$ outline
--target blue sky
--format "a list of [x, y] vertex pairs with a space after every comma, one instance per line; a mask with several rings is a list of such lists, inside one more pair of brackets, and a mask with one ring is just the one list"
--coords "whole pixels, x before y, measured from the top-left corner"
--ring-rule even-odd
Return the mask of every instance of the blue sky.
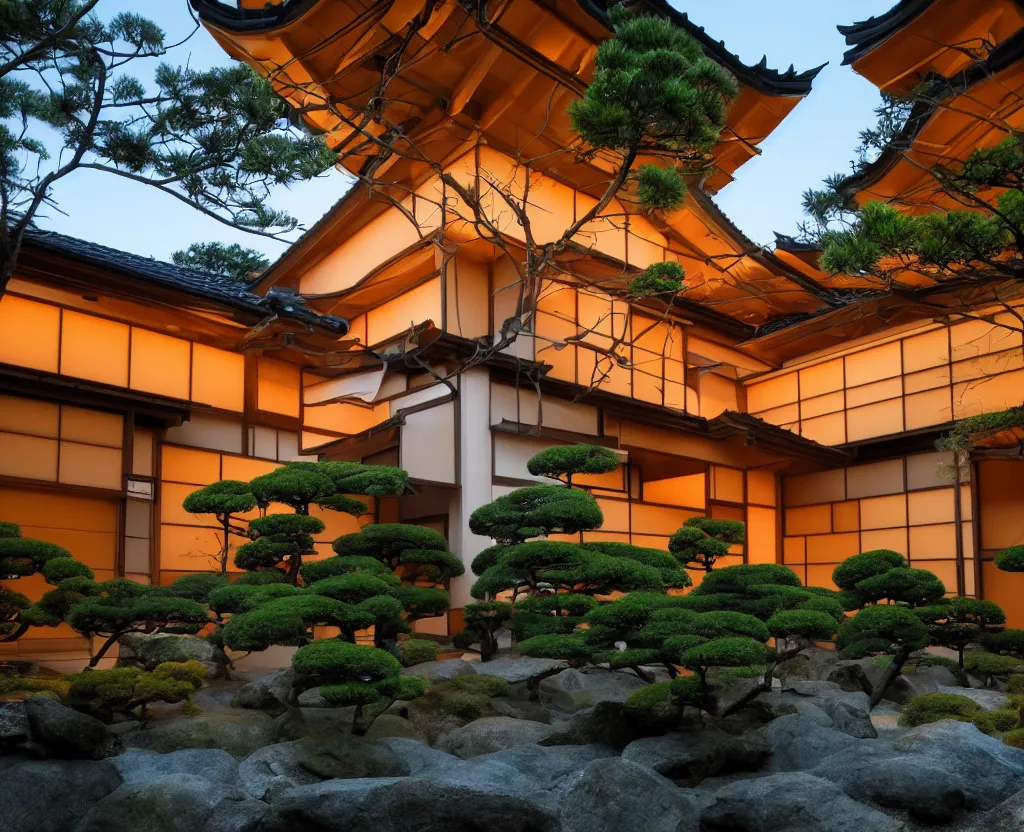
[[[716, 202], [755, 243], [771, 244], [774, 231], [793, 232], [801, 217], [800, 194], [831, 172], [848, 170], [860, 130], [874, 122], [872, 111], [879, 99], [877, 89], [841, 64], [844, 42], [834, 26], [878, 14], [889, 8], [895, 0], [701, 0], [671, 0], [674, 4], [747, 63], [756, 63], [766, 53], [769, 66], [784, 69], [792, 63], [800, 71], [829, 61], [806, 98], [761, 147], [762, 154], [738, 170], [737, 179], [719, 194]], [[64, 215], [51, 210], [39, 220], [39, 226], [144, 255], [167, 260], [172, 252], [196, 241], [237, 242], [263, 251], [274, 260], [286, 245], [237, 231], [204, 216], [176, 200], [146, 187], [96, 171], [78, 171], [61, 182], [54, 194]], [[292, 213], [308, 228], [345, 192], [346, 179], [335, 171], [322, 178], [276, 193], [273, 204]], [[164, 28], [170, 42], [183, 37], [192, 26], [183, 0], [147, 0], [102, 0], [97, 11], [105, 18], [124, 9], [146, 14]], [[226, 62], [226, 56], [205, 31], [200, 31], [184, 46], [169, 54], [168, 60], [206, 67]]]

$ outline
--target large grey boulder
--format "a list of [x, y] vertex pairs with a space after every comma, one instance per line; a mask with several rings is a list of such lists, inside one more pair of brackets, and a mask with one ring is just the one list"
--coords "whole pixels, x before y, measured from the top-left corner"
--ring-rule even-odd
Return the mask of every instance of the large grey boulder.
[[1004, 745], [1001, 741], [982, 733], [973, 724], [950, 720], [944, 720], [913, 728], [893, 743], [895, 750], [923, 756], [962, 775], [969, 808], [990, 809], [1024, 787], [1024, 751]]
[[762, 767], [771, 753], [769, 744], [756, 733], [734, 736], [710, 727], [671, 733], [664, 736], [639, 739], [628, 745], [622, 752], [622, 759], [647, 767], [668, 778], [693, 786], [707, 777], [739, 771], [756, 771]]
[[554, 732], [553, 726], [502, 716], [481, 718], [444, 735], [436, 742], [436, 747], [461, 758], [466, 759], [522, 745], [539, 743], [551, 736]]
[[382, 739], [394, 737], [422, 740], [423, 738], [409, 720], [397, 715], [384, 713], [376, 718], [364, 735], [368, 739]]
[[516, 771], [531, 778], [540, 789], [550, 789], [570, 774], [581, 770], [596, 760], [614, 757], [615, 753], [610, 747], [598, 745], [568, 746], [556, 746], [523, 745], [474, 758], [468, 763], [477, 767], [498, 764], [511, 767]]
[[774, 772], [802, 771], [814, 768], [819, 762], [832, 754], [855, 746], [863, 742], [833, 728], [825, 727], [803, 715], [796, 714], [779, 718], [763, 729], [763, 735], [771, 750], [770, 770]]
[[553, 721], [554, 732], [544, 743], [548, 745], [562, 744], [571, 745], [604, 744], [620, 750], [638, 738], [661, 735], [678, 727], [680, 723], [680, 708], [669, 704], [647, 711], [628, 708], [623, 702], [603, 701], [594, 706], [578, 711], [566, 719]]
[[533, 683], [568, 668], [568, 664], [564, 661], [552, 659], [523, 657], [499, 659], [487, 662], [474, 663], [475, 672], [479, 675], [495, 677], [507, 681], [510, 685], [524, 683]]
[[49, 760], [22, 762], [3, 771], [2, 794], [0, 798], [0, 830], [15, 832], [69, 832], [93, 805], [121, 786], [121, 779], [116, 768], [107, 761], [92, 761], [78, 760], [66, 761]]
[[554, 715], [565, 717], [592, 707], [602, 702], [624, 703], [632, 692], [645, 686], [644, 682], [633, 674], [596, 668], [581, 670], [569, 668], [541, 680], [538, 686], [538, 696], [541, 704]]
[[859, 801], [875, 803], [883, 807], [907, 811], [911, 817], [926, 823], [947, 823], [965, 811], [968, 805], [968, 787], [963, 774], [940, 762], [922, 755], [894, 752], [882, 744], [865, 743], [829, 756], [808, 773], [835, 783], [849, 796]]
[[499, 715], [506, 716], [517, 719], [526, 720], [548, 724], [552, 723], [552, 714], [542, 705], [538, 702], [532, 701], [525, 695], [517, 695], [519, 691], [514, 691], [513, 695], [507, 696], [491, 697], [491, 707]]
[[727, 784], [715, 794], [713, 802], [704, 809], [700, 818], [700, 832], [896, 832], [905, 828], [901, 822], [877, 810], [855, 801], [831, 782], [803, 773], [785, 773]]
[[290, 668], [279, 672], [263, 674], [245, 683], [235, 694], [231, 702], [232, 707], [264, 710], [273, 714], [283, 713], [288, 707], [294, 676]]
[[432, 684], [449, 680], [461, 675], [472, 675], [476, 673], [477, 662], [469, 662], [459, 658], [420, 663], [403, 669], [402, 674], [420, 676], [428, 680]]
[[555, 797], [559, 807], [562, 832], [622, 832], [626, 830], [642, 830], [646, 832], [698, 832], [698, 810], [687, 792], [645, 766], [612, 757], [591, 762], [583, 770], [570, 775], [556, 791]]
[[241, 762], [239, 769], [239, 778], [244, 789], [255, 799], [270, 801], [286, 790], [296, 786], [314, 784], [332, 778], [361, 778], [406, 776], [410, 771], [410, 766], [386, 746], [358, 737], [336, 734], [314, 738], [310, 737], [260, 748]]
[[285, 792], [271, 808], [260, 827], [260, 832], [296, 832], [300, 830], [315, 830], [319, 832], [349, 832], [360, 829], [388, 832], [425, 832], [429, 830], [445, 830], [449, 832], [560, 832], [559, 820], [551, 810], [520, 797], [476, 791], [465, 788], [449, 786], [419, 778], [382, 778], [370, 780], [333, 780], [314, 785], [298, 787]]
[[297, 707], [289, 709], [274, 721], [274, 742], [288, 741], [308, 736], [315, 736], [328, 733], [352, 733], [355, 714], [355, 706], [346, 707], [318, 708]]
[[103, 722], [65, 706], [52, 697], [34, 696], [23, 700], [26, 715], [29, 725], [33, 750], [45, 756], [68, 758], [98, 758], [106, 755], [111, 749], [111, 738]]
[[117, 769], [126, 784], [150, 781], [169, 774], [199, 774], [208, 779], [230, 785], [238, 785], [239, 761], [227, 752], [220, 749], [197, 748], [181, 750], [163, 754], [152, 751], [132, 749], [108, 759]]
[[239, 788], [205, 778], [200, 771], [194, 774], [170, 774], [148, 781], [124, 785], [92, 806], [76, 827], [73, 832], [254, 832], [267, 809], [267, 805], [250, 797]]
[[132, 633], [122, 636], [119, 641], [120, 647], [117, 664], [121, 666], [127, 665], [140, 667], [145, 670], [153, 670], [158, 665], [165, 662], [176, 662], [199, 661], [212, 667], [215, 676], [217, 668], [215, 648], [208, 640], [189, 635]]
[[861, 691], [845, 691], [838, 684], [825, 681], [794, 681], [783, 686], [783, 693], [790, 695], [790, 701], [802, 699], [825, 713], [832, 721], [833, 727], [851, 736], [858, 738], [874, 738], [878, 736], [871, 720], [870, 696]]
[[164, 753], [190, 748], [220, 748], [239, 758], [247, 756], [257, 749], [275, 742], [275, 728], [273, 719], [267, 715], [257, 711], [240, 711], [234, 714], [205, 715], [193, 717], [175, 717], [153, 723], [144, 729], [124, 735], [123, 741], [126, 746]]
[[0, 704], [0, 752], [13, 748], [27, 741], [29, 734], [29, 722], [24, 703], [19, 701]]
[[985, 814], [974, 823], [963, 830], [963, 832], [1020, 832], [1024, 827], [1024, 790], [1015, 794]]

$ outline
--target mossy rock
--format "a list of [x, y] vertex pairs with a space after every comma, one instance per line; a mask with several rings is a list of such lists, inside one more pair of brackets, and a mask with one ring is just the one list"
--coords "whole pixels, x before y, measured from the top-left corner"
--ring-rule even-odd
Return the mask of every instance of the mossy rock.
[[979, 715], [980, 707], [977, 703], [965, 696], [947, 693], [931, 693], [915, 696], [905, 707], [898, 723], [905, 727], [914, 727], [947, 719], [967, 722], [971, 722]]
[[252, 711], [244, 713], [207, 715], [195, 717], [176, 717], [152, 723], [145, 728], [126, 735], [124, 741], [126, 746], [166, 753], [188, 748], [220, 748], [239, 758], [244, 758], [256, 750], [276, 742], [274, 720], [266, 714]]

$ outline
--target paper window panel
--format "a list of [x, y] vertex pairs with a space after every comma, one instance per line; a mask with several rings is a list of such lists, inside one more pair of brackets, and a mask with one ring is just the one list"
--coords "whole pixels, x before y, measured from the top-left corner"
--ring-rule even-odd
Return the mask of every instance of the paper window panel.
[[[657, 549], [663, 551], [668, 551], [669, 536], [660, 536], [633, 532], [630, 536], [630, 541], [633, 545]], [[692, 579], [695, 575], [695, 572], [688, 572]]]
[[806, 537], [783, 537], [783, 563], [791, 566], [797, 564], [801, 564], [806, 562]]
[[738, 404], [736, 383], [713, 373], [706, 373], [699, 378], [701, 414], [704, 418], [710, 419], [715, 417], [727, 410], [736, 411], [740, 409]]
[[868, 438], [896, 434], [904, 431], [903, 403], [901, 399], [895, 399], [854, 409], [847, 409], [847, 440], [853, 442]]
[[713, 500], [740, 503], [744, 503], [744, 471], [715, 465], [711, 467], [711, 487], [710, 492]]
[[192, 400], [213, 407], [238, 412], [244, 411], [244, 355], [214, 348], [197, 343], [193, 345], [192, 360], [192, 383], [191, 396]]
[[706, 503], [705, 474], [700, 473], [691, 475], [648, 481], [643, 484], [643, 497], [645, 502], [655, 503], [700, 509], [704, 509]]
[[[698, 515], [691, 511], [641, 503], [632, 503], [630, 507], [632, 524], [631, 529], [641, 533], [670, 536], [681, 527], [690, 518]], [[616, 532], [621, 528], [610, 528]]]
[[60, 373], [120, 387], [128, 387], [129, 349], [129, 329], [127, 325], [67, 310], [63, 310], [62, 322]]
[[860, 514], [860, 505], [859, 501], [848, 501], [832, 504], [832, 518], [833, 530], [836, 532], [850, 532], [859, 531], [861, 527]]
[[[162, 524], [160, 531], [160, 572], [168, 570], [187, 572], [192, 571], [210, 571], [216, 568], [216, 559], [222, 545], [222, 533], [213, 528], [194, 526], [181, 526], [170, 524]], [[232, 555], [228, 562], [229, 571], [240, 571], [234, 564]]]
[[777, 558], [776, 513], [774, 509], [749, 506], [747, 511], [746, 546], [748, 563], [775, 563]]
[[130, 387], [137, 390], [184, 400], [190, 398], [191, 346], [188, 341], [133, 327], [131, 343]]
[[862, 530], [860, 535], [861, 539], [861, 550], [866, 552], [881, 549], [890, 549], [906, 556], [909, 550], [907, 529], [904, 527], [891, 529], [875, 530]]
[[957, 554], [956, 537], [956, 524], [951, 522], [946, 524], [923, 526], [914, 526], [909, 529], [910, 559], [915, 567], [919, 559], [948, 559], [955, 558]]
[[133, 459], [131, 469], [132, 473], [141, 476], [153, 476], [154, 432], [145, 429], [135, 428], [134, 432], [132, 450]]
[[303, 427], [334, 431], [345, 434], [355, 434], [365, 431], [390, 417], [391, 413], [391, 404], [387, 402], [369, 406], [363, 406], [345, 402], [338, 402], [330, 404], [313, 406], [306, 406], [303, 410]]
[[805, 420], [819, 416], [834, 413], [843, 410], [845, 405], [845, 394], [841, 391], [838, 392], [801, 400], [800, 407], [801, 418]]
[[904, 405], [907, 431], [939, 424], [944, 424], [952, 419], [951, 397], [949, 388], [944, 387], [933, 390], [906, 396]]
[[851, 408], [900, 397], [903, 393], [902, 381], [901, 377], [897, 377], [846, 390], [846, 407]]
[[788, 506], [799, 506], [825, 502], [838, 502], [846, 499], [846, 470], [841, 468], [795, 476], [783, 477], [783, 505]]
[[60, 439], [120, 449], [123, 443], [123, 419], [121, 415], [63, 405], [61, 408]]
[[962, 539], [962, 550], [965, 558], [972, 558], [976, 557], [973, 522], [967, 521], [961, 523]]
[[751, 469], [746, 472], [747, 482], [747, 501], [751, 504], [774, 507], [776, 503], [776, 474], [772, 471]]
[[983, 321], [972, 320], [959, 323], [949, 328], [949, 335], [951, 347], [951, 360], [955, 362], [1005, 350], [1014, 348], [1020, 351], [1021, 345], [1021, 336], [1018, 332]]
[[[582, 532], [582, 538], [584, 543], [593, 542], [612, 542], [631, 543], [630, 533], [612, 532], [605, 532], [601, 530]], [[652, 548], [660, 548], [664, 549], [664, 545]]]
[[7, 295], [0, 304], [0, 332], [3, 336], [0, 340], [0, 362], [52, 373], [59, 371], [60, 320], [61, 310], [57, 307]]
[[904, 492], [904, 467], [902, 458], [846, 468], [847, 498], [851, 499], [900, 493]]
[[807, 565], [806, 585], [820, 587], [837, 590], [838, 588], [832, 579], [832, 575], [835, 567], [832, 565]]
[[845, 356], [845, 384], [850, 388], [900, 375], [902, 371], [901, 343], [897, 341]]
[[223, 479], [247, 481], [277, 469], [282, 465], [273, 461], [225, 455], [222, 460]]
[[763, 420], [769, 423], [778, 426], [785, 427], [798, 424], [800, 417], [799, 404], [792, 404], [755, 414]]
[[609, 472], [598, 474], [575, 474], [572, 481], [574, 486], [583, 486], [599, 488], [620, 492], [625, 492], [625, 476], [628, 469], [624, 464]]
[[789, 508], [785, 510], [784, 519], [785, 524], [784, 528], [787, 535], [805, 535], [828, 534], [832, 532], [832, 512], [830, 504], [825, 504], [796, 508]]
[[958, 591], [957, 568], [956, 562], [951, 560], [920, 561], [914, 560], [913, 567], [927, 570], [933, 573], [943, 582], [947, 594], [955, 595]]
[[841, 534], [817, 535], [808, 536], [806, 541], [807, 564], [818, 563], [837, 563], [860, 552], [860, 535], [856, 533], [843, 533]]
[[925, 370], [904, 376], [904, 390], [907, 395], [942, 387], [948, 388], [951, 382], [951, 372], [948, 364], [943, 366]]
[[40, 480], [53, 482], [57, 480], [58, 460], [58, 442], [54, 439], [0, 432], [0, 475], [19, 478]]
[[296, 365], [260, 357], [258, 364], [258, 384], [257, 403], [258, 409], [287, 416], [298, 417], [300, 408], [301, 392], [300, 368]]
[[[197, 487], [208, 485], [221, 479], [221, 457], [216, 453], [166, 445], [162, 447], [161, 464], [161, 479], [193, 485]], [[223, 479], [246, 479], [238, 477], [231, 477], [225, 474]]]
[[160, 522], [194, 526], [220, 527], [213, 515], [198, 515], [187, 512], [182, 505], [185, 498], [199, 488], [190, 484], [186, 484], [171, 482], [162, 482], [160, 492]]
[[860, 500], [860, 527], [864, 530], [869, 530], [901, 527], [907, 525], [907, 500], [904, 494], [891, 496], [865, 499]]
[[[597, 502], [604, 516], [604, 521], [601, 528], [610, 531], [626, 533], [630, 531], [630, 503], [624, 500], [597, 499]], [[649, 531], [658, 531], [653, 529]]]
[[979, 514], [981, 549], [986, 550], [999, 550], [1024, 543], [1024, 513], [1021, 509], [1020, 463], [1010, 460], [985, 460], [978, 463]]
[[847, 441], [845, 415], [842, 411], [811, 419], [803, 419], [800, 424], [800, 433], [805, 438], [826, 445], [838, 445]]
[[910, 455], [906, 458], [907, 488], [912, 491], [950, 485], [951, 481], [946, 475], [952, 459], [951, 453], [945, 452], [933, 452], [931, 453]]
[[954, 491], [951, 487], [934, 490], [911, 492], [908, 496], [908, 511], [909, 525], [914, 526], [951, 522], [955, 516]]
[[632, 390], [634, 398], [659, 405], [663, 404], [664, 389], [664, 382], [660, 376], [654, 376], [634, 369], [632, 379]]
[[952, 379], [954, 383], [968, 380], [991, 377], [1002, 373], [1021, 369], [1024, 365], [1024, 351], [1019, 346], [1014, 349], [954, 363], [952, 367]]
[[844, 384], [843, 358], [839, 358], [799, 370], [799, 377], [800, 394], [802, 398], [811, 398], [838, 391], [842, 391]]
[[59, 451], [59, 482], [74, 485], [90, 486], [120, 491], [122, 487], [122, 450], [61, 441]]
[[938, 367], [949, 363], [949, 334], [946, 327], [904, 339], [902, 343], [903, 365], [904, 372], [910, 374], [924, 369]]
[[766, 381], [750, 385], [747, 389], [747, 403], [749, 412], [758, 414], [765, 418], [763, 411], [772, 411], [797, 401], [798, 397], [798, 378], [797, 373], [793, 372]]
[[973, 502], [971, 489], [969, 484], [961, 486], [960, 491], [961, 521], [973, 520]]
[[57, 438], [60, 418], [59, 404], [12, 396], [0, 396], [0, 431], [49, 438]]
[[992, 560], [982, 560], [981, 565], [981, 573], [983, 593], [983, 598], [993, 601], [1003, 608], [1007, 615], [1006, 627], [1011, 628], [1024, 628], [1024, 607], [1019, 600], [1024, 597], [1024, 573], [1009, 573], [998, 570]]
[[990, 412], [996, 412], [1021, 403], [1021, 391], [1024, 387], [1024, 371], [1020, 370], [989, 378], [955, 384], [953, 388], [953, 418], [958, 419]]
[[977, 597], [976, 575], [975, 571], [976, 565], [974, 559], [965, 559], [964, 566], [964, 586], [963, 590], [966, 597]]

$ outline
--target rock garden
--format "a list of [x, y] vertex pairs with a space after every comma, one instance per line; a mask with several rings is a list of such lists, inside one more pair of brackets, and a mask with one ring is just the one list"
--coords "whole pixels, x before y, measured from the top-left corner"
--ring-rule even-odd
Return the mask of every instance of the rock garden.
[[[562, 482], [514, 490], [473, 513], [471, 529], [495, 541], [472, 561], [474, 602], [464, 608], [466, 626], [452, 638], [419, 632], [416, 622], [448, 610], [447, 582], [464, 571], [440, 534], [412, 524], [371, 524], [334, 542], [335, 556], [317, 558], [310, 538], [323, 526], [310, 507], [362, 515], [371, 499], [404, 489], [404, 471], [345, 463], [292, 464], [248, 483], [219, 482], [190, 496], [186, 507], [215, 515], [225, 531], [221, 571], [186, 576], [163, 588], [96, 579], [71, 553], [2, 528], [0, 566], [7, 577], [41, 574], [52, 589], [34, 603], [8, 589], [0, 599], [0, 632], [9, 640], [32, 628], [67, 623], [97, 644], [89, 669], [63, 677], [31, 662], [0, 664], [0, 764], [5, 784], [0, 829], [22, 832], [420, 832], [613, 832], [891, 832], [930, 829], [995, 832], [1024, 829], [1024, 632], [1005, 628], [1005, 615], [992, 602], [947, 598], [940, 580], [891, 551], [853, 555], [834, 571], [834, 588], [807, 587], [786, 567], [773, 564], [722, 566], [720, 561], [744, 536], [742, 523], [693, 517], [672, 538], [668, 552], [586, 538], [603, 523], [596, 501], [572, 479], [611, 470], [619, 461], [603, 448], [570, 445], [534, 456], [530, 471]], [[259, 667], [258, 656], [290, 650], [290, 667]], [[997, 561], [1004, 570], [1024, 568], [1024, 553], [1008, 549]], [[230, 554], [241, 575], [226, 572]]]

